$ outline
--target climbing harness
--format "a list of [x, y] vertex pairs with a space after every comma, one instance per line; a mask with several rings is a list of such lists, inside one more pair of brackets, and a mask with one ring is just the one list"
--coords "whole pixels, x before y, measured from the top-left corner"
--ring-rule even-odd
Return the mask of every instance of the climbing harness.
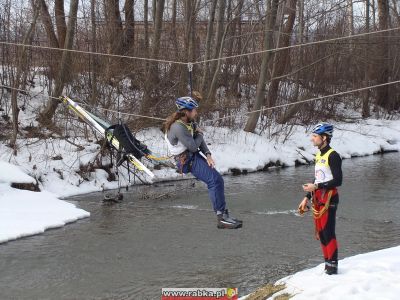
[[[329, 208], [331, 199], [334, 192], [332, 189], [328, 191], [327, 200], [324, 202], [326, 203], [318, 202], [314, 192], [312, 192], [312, 210], [314, 219], [320, 219], [326, 212]], [[323, 190], [322, 193], [322, 200], [325, 196], [326, 190]]]

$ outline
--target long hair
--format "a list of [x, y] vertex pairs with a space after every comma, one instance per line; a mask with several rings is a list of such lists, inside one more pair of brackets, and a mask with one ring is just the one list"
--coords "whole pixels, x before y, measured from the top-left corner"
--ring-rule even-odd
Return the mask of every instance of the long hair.
[[185, 111], [183, 110], [184, 111], [179, 111], [175, 112], [169, 116], [165, 122], [164, 123], [162, 127], [163, 132], [165, 132], [169, 131], [172, 124], [178, 120], [185, 116]]

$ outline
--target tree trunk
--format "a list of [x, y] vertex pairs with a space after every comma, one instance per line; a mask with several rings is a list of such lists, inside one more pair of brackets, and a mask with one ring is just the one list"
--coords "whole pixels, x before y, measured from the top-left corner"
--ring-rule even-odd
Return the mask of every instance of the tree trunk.
[[[59, 48], [59, 42], [56, 35], [51, 17], [49, 13], [48, 7], [45, 0], [39, 0], [41, 19], [46, 32], [46, 33], [50, 46], [54, 48]], [[49, 52], [49, 70], [48, 76], [50, 79], [54, 79], [58, 72], [58, 63], [60, 59], [61, 55], [58, 51]]]
[[[260, 111], [258, 111], [265, 102], [265, 88], [267, 81], [268, 66], [270, 61], [271, 56], [271, 52], [264, 52], [262, 56], [262, 63], [259, 77], [258, 81], [254, 105], [252, 109], [257, 111], [250, 114], [244, 130], [248, 132], [254, 132], [260, 115]], [[279, 0], [272, 0], [272, 4], [269, 0], [267, 3], [267, 17], [265, 23], [265, 33], [264, 48], [265, 50], [272, 49], [273, 45], [273, 29], [276, 22], [277, 13], [279, 2]]]
[[64, 7], [64, 0], [55, 0], [55, 17], [57, 32], [59, 44], [59, 47], [63, 49], [64, 45], [66, 34], [66, 25]]
[[55, 48], [59, 48], [59, 42], [56, 36], [53, 25], [51, 17], [46, 3], [45, 0], [40, 0], [41, 16], [42, 21], [51, 47]]
[[[187, 12], [186, 14], [187, 18], [186, 23], [186, 47], [184, 48], [188, 49], [186, 55], [186, 61], [190, 62], [195, 60], [196, 51], [196, 16], [197, 6], [199, 2], [196, 0], [187, 0], [186, 3]], [[182, 66], [183, 70], [182, 74], [185, 74], [184, 78], [181, 82], [188, 82], [187, 76], [188, 70], [186, 66]], [[191, 87], [189, 87], [190, 83], [187, 84], [188, 88], [186, 92], [181, 91], [185, 94], [191, 94]], [[195, 76], [192, 80], [192, 85], [195, 78]], [[196, 66], [193, 66], [193, 69], [195, 69]], [[194, 75], [195, 74], [195, 70], [193, 70]]]
[[[354, 17], [353, 4], [353, 0], [347, 0], [347, 25], [346, 29], [348, 37], [349, 36], [354, 35]], [[352, 52], [354, 47], [353, 46], [353, 41], [354, 40], [350, 39], [349, 40], [350, 51]]]
[[213, 77], [211, 82], [210, 85], [208, 94], [206, 100], [206, 106], [210, 109], [215, 102], [215, 95], [217, 87], [219, 74], [220, 73], [219, 71], [221, 67], [222, 60], [220, 58], [222, 57], [224, 45], [225, 38], [228, 31], [229, 25], [229, 23], [227, 23], [223, 35], [221, 39], [221, 42], [219, 46], [218, 60], [216, 61], [216, 65], [213, 73]]
[[[91, 91], [92, 89], [91, 98], [91, 103], [94, 105], [97, 101], [97, 83], [98, 61], [98, 57], [95, 55], [91, 55], [90, 59], [91, 59], [92, 64], [91, 69], [92, 69], [91, 80]], [[96, 53], [97, 49], [96, 45], [97, 41], [97, 33], [96, 16], [96, 12], [95, 8], [96, 0], [91, 0], [91, 33], [92, 37], [91, 46], [91, 51]]]
[[[243, 60], [241, 56], [237, 61], [235, 65], [234, 75], [233, 73], [232, 79], [229, 84], [229, 89], [230, 93], [233, 97], [238, 98], [239, 96], [239, 87], [242, 64]], [[245, 0], [239, 0], [238, 9], [236, 16], [235, 15], [236, 21], [236, 28], [234, 34], [237, 32], [238, 37], [236, 43], [236, 49], [237, 53], [242, 53], [242, 18], [241, 18], [244, 1]]]
[[[142, 113], [149, 113], [152, 107], [154, 100], [152, 95], [153, 91], [152, 85], [158, 82], [158, 64], [154, 62], [149, 64], [148, 79], [145, 84], [144, 93], [141, 109]], [[153, 37], [152, 49], [151, 58], [158, 58], [160, 50], [161, 35], [162, 29], [163, 17], [165, 2], [165, 0], [156, 0], [155, 17], [155, 21]]]
[[177, 0], [173, 0], [172, 7], [171, 27], [171, 32], [173, 45], [175, 53], [175, 58], [178, 58], [178, 44], [176, 26], [177, 7]]
[[[105, 17], [107, 24], [106, 31], [107, 29], [107, 44], [108, 46], [107, 53], [112, 54], [121, 54], [123, 46], [123, 29], [121, 16], [119, 6], [119, 0], [105, 0]], [[111, 84], [117, 70], [120, 69], [120, 65], [124, 65], [123, 64], [122, 60], [113, 57], [109, 57], [107, 61], [106, 72], [106, 80]]]
[[[385, 36], [389, 33], [382, 33], [380, 39], [379, 37], [380, 42], [378, 46], [378, 58], [380, 62], [376, 69], [378, 69], [376, 73], [378, 77], [377, 80], [378, 84], [385, 83], [389, 81], [389, 49], [388, 40]], [[378, 8], [379, 30], [388, 29], [389, 19], [389, 6], [388, 0], [378, 0]], [[376, 103], [380, 106], [386, 109], [391, 109], [391, 102], [389, 96], [389, 86], [384, 86], [377, 89], [377, 96]]]
[[[70, 51], [63, 51], [61, 60], [59, 73], [56, 80], [53, 95], [57, 97], [61, 95], [64, 88], [65, 83], [68, 72], [68, 68], [70, 64]], [[66, 35], [65, 45], [65, 49], [72, 49], [75, 30], [76, 24], [76, 20], [79, 0], [71, 0], [70, 5], [68, 23]], [[43, 125], [47, 126], [52, 123], [52, 119], [57, 108], [59, 102], [54, 100], [50, 98], [45, 109], [40, 113], [39, 118], [39, 122]]]
[[398, 0], [392, 0], [392, 4], [394, 13], [397, 20], [397, 24], [400, 25], [400, 16], [399, 11], [397, 5], [398, 7]]
[[[216, 36], [214, 46], [213, 58], [216, 59], [221, 56], [220, 55], [221, 51], [221, 47], [223, 44], [223, 38], [226, 34], [226, 32], [224, 32], [224, 21], [226, 4], [226, 0], [220, 0], [219, 2], [218, 15], [217, 21]], [[210, 63], [211, 67], [210, 73], [214, 76], [219, 64], [220, 64], [219, 61], [215, 60]], [[211, 98], [207, 97], [206, 102], [210, 102]], [[210, 97], [210, 88], [208, 94]]]
[[[370, 48], [369, 44], [370, 38], [368, 34], [366, 37], [368, 47], [365, 47], [365, 61], [367, 62], [365, 66], [365, 72], [364, 76], [365, 80], [365, 86], [368, 86], [370, 82], [370, 63], [371, 59], [370, 54]], [[370, 95], [370, 90], [367, 89], [365, 92], [365, 95], [362, 102], [362, 117], [367, 119], [370, 115], [369, 101]], [[365, 16], [366, 24], [366, 32], [368, 33], [370, 30], [370, 0], [366, 0], [365, 3], [366, 7], [365, 8], [366, 18]]]
[[[282, 36], [279, 42], [278, 47], [285, 47], [289, 46], [295, 20], [296, 12], [296, 8], [297, 0], [289, 0], [287, 10], [288, 8], [288, 15], [287, 20], [282, 32]], [[272, 69], [272, 77], [278, 77], [282, 76], [284, 72], [290, 58], [290, 49], [280, 51], [274, 55], [274, 63]], [[276, 103], [278, 92], [279, 85], [281, 81], [281, 77], [276, 79], [272, 78], [267, 97], [267, 106], [270, 107], [274, 106]]]
[[124, 8], [125, 12], [125, 19], [124, 40], [124, 46], [127, 50], [134, 49], [135, 29], [134, 7], [134, 0], [125, 0], [125, 4]]
[[[13, 128], [13, 132], [12, 137], [10, 141], [10, 146], [14, 148], [14, 155], [18, 154], [17, 153], [16, 142], [19, 129], [18, 128], [18, 118], [19, 114], [18, 99], [18, 95], [20, 87], [21, 89], [22, 74], [25, 70], [26, 73], [29, 70], [26, 52], [26, 47], [24, 46], [18, 49], [17, 54], [17, 62], [16, 73], [13, 84], [13, 88], [11, 92], [12, 119]], [[28, 30], [25, 34], [22, 42], [25, 46], [29, 42], [34, 31], [39, 14], [39, 6], [33, 3], [34, 14], [32, 22]]]
[[[216, 8], [218, 0], [213, 0], [209, 15], [210, 15], [207, 26], [206, 42], [205, 49], [205, 55], [204, 59], [207, 60], [211, 58], [211, 46], [212, 42], [213, 28], [215, 17]], [[209, 69], [209, 63], [205, 63], [203, 66], [203, 73], [201, 81], [201, 91], [204, 96], [207, 91], [206, 90], [206, 89], [209, 83], [210, 70]]]
[[163, 17], [165, 2], [165, 0], [156, 0], [157, 3], [156, 8], [156, 14], [155, 18], [154, 32], [152, 48], [152, 56], [153, 58], [157, 58], [159, 54], [160, 48], [161, 33], [162, 29]]
[[[147, 58], [149, 51], [149, 38], [148, 25], [149, 27], [148, 20], [148, 0], [144, 0], [144, 49], [144, 54]], [[147, 63], [146, 64], [147, 66]]]
[[[228, 2], [227, 13], [227, 22], [232, 22], [229, 29], [227, 33], [227, 36], [232, 38], [229, 38], [226, 44], [227, 51], [226, 55], [231, 56], [233, 52], [234, 42], [235, 39], [233, 37], [235, 34], [237, 25], [237, 21], [235, 20], [240, 20], [240, 17], [237, 18], [237, 16], [233, 14], [232, 1], [233, 0], [229, 0]], [[221, 84], [225, 87], [226, 93], [229, 93], [229, 82], [230, 68], [233, 62], [233, 60], [231, 59], [227, 59], [224, 64], [222, 68], [222, 73]], [[238, 5], [241, 4], [239, 0]], [[237, 9], [236, 12], [238, 11]]]

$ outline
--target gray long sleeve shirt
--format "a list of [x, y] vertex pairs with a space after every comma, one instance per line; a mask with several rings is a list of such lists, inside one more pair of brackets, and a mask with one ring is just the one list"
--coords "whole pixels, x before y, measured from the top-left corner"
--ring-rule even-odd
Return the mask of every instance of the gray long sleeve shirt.
[[195, 133], [194, 138], [190, 131], [182, 124], [176, 122], [172, 124], [170, 129], [167, 134], [167, 138], [172, 145], [176, 145], [180, 141], [191, 153], [197, 152], [199, 148], [202, 153], [206, 155], [211, 153], [208, 148], [205, 142], [202, 134]]

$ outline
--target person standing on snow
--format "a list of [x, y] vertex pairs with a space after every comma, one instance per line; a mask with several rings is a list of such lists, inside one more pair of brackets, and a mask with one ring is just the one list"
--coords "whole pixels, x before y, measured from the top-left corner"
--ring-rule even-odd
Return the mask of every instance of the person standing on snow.
[[339, 197], [337, 189], [342, 183], [342, 161], [340, 155], [330, 147], [330, 143], [333, 133], [333, 125], [327, 123], [323, 123], [315, 126], [312, 132], [311, 140], [316, 147], [318, 147], [319, 151], [316, 156], [315, 163], [315, 178], [314, 183], [308, 183], [303, 185], [303, 189], [307, 193], [306, 197], [302, 200], [299, 206], [299, 211], [302, 215], [308, 208], [308, 201], [312, 199], [312, 209], [314, 217], [316, 239], [320, 241], [323, 254], [325, 261], [325, 273], [329, 275], [338, 274], [338, 248], [335, 231], [336, 212], [339, 201]]
[[[164, 125], [165, 137], [169, 150], [174, 157], [178, 168], [181, 173], [191, 173], [198, 179], [207, 184], [209, 195], [212, 205], [217, 217], [217, 228], [234, 229], [242, 227], [242, 221], [229, 216], [229, 212], [226, 208], [224, 189], [224, 181], [222, 177], [215, 168], [215, 163], [207, 146], [204, 140], [203, 133], [194, 121], [197, 114], [198, 103], [191, 97], [181, 97], [176, 99], [175, 103], [178, 110], [169, 117]], [[201, 152], [207, 157], [205, 158], [199, 153]]]

